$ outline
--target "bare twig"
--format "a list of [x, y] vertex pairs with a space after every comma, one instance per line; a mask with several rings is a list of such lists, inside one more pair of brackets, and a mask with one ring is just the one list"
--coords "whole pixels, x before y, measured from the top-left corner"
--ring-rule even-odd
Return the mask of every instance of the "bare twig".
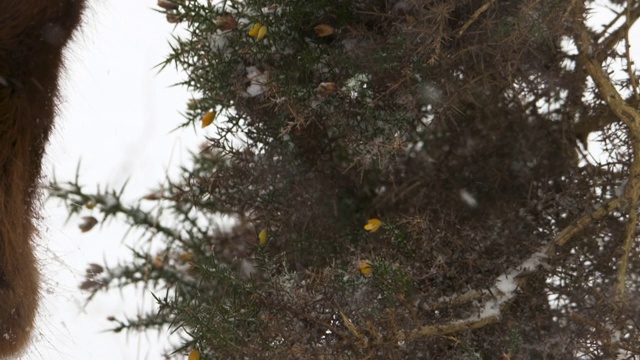
[[547, 254], [551, 256], [554, 251], [556, 246], [562, 246], [564, 245], [577, 234], [585, 229], [589, 225], [609, 214], [609, 213], [617, 208], [621, 204], [620, 198], [613, 198], [594, 211], [584, 215], [574, 221], [559, 233], [554, 242], [554, 246], [549, 247]]
[[[588, 226], [601, 219], [619, 207], [621, 203], [620, 198], [613, 198], [606, 202], [596, 209], [584, 215], [577, 219], [558, 234], [554, 241], [541, 249], [537, 254], [529, 258], [516, 268], [520, 270], [510, 272], [509, 276], [518, 277], [524, 274], [532, 271], [531, 266], [524, 266], [536, 256], [543, 254], [547, 256], [553, 256], [557, 247], [564, 245], [577, 234], [582, 231]], [[474, 290], [455, 296], [443, 297], [430, 304], [425, 304], [426, 308], [431, 309], [435, 309], [453, 305], [461, 305], [472, 301], [486, 299], [497, 291], [497, 287], [495, 286], [489, 290]], [[458, 328], [449, 326], [450, 324], [429, 327], [425, 332], [430, 334], [438, 329], [437, 335], [442, 335], [452, 333], [451, 329]], [[484, 322], [479, 319], [474, 319], [467, 322], [467, 326], [475, 326]], [[415, 330], [411, 333], [422, 333], [418, 330]], [[465, 324], [465, 321], [460, 322]]]
[[[596, 60], [600, 63], [606, 59], [610, 50], [614, 48], [616, 44], [624, 38], [627, 31], [627, 27], [631, 27], [638, 19], [640, 16], [640, 7], [633, 8], [635, 9], [630, 9], [627, 15], [626, 25], [621, 26], [619, 27], [607, 37], [599, 43], [599, 51], [596, 55]], [[612, 20], [607, 28], [610, 28], [616, 22], [618, 18]]]
[[628, 207], [628, 220], [625, 231], [625, 237], [622, 249], [622, 253], [618, 268], [617, 276], [616, 295], [618, 301], [623, 301], [626, 289], [626, 275], [629, 263], [629, 256], [631, 252], [633, 242], [635, 238], [636, 229], [638, 221], [638, 213], [637, 208], [639, 191], [640, 186], [639, 182], [640, 178], [640, 139], [635, 138], [632, 140], [633, 154], [633, 161], [631, 165], [631, 173], [626, 193], [625, 195], [629, 202]]
[[398, 342], [408, 340], [412, 340], [424, 337], [430, 336], [451, 334], [463, 331], [481, 328], [494, 323], [500, 319], [499, 315], [493, 315], [486, 317], [481, 317], [474, 319], [468, 319], [461, 321], [457, 321], [441, 325], [424, 326], [410, 331], [406, 333], [401, 331], [396, 335], [396, 339]]
[[491, 5], [496, 1], [494, 0], [490, 0], [487, 2], [474, 12], [471, 17], [462, 27], [458, 32], [457, 35], [458, 37], [462, 36], [465, 31], [477, 20], [479, 16], [487, 10], [488, 10]]
[[439, 335], [445, 335], [462, 331], [480, 328], [496, 322], [500, 320], [503, 308], [516, 296], [517, 288], [525, 281], [523, 275], [530, 273], [538, 269], [542, 265], [546, 258], [547, 246], [540, 251], [534, 253], [517, 266], [509, 270], [496, 278], [494, 285], [490, 289], [483, 291], [472, 291], [456, 297], [451, 297], [440, 299], [439, 302], [448, 301], [460, 304], [484, 297], [493, 297], [484, 301], [484, 306], [482, 312], [478, 315], [471, 316], [465, 319], [452, 321], [444, 324], [430, 325], [417, 328], [406, 333], [401, 331], [394, 336], [397, 341], [410, 340], [421, 337]]
[[634, 0], [628, 0], [628, 2], [625, 11], [626, 20], [625, 23], [626, 32], [625, 30], [625, 54], [627, 66], [627, 71], [629, 76], [629, 80], [633, 95], [632, 95], [635, 101], [640, 100], [640, 97], [638, 93], [638, 85], [636, 76], [633, 67], [633, 63], [631, 59], [630, 50], [630, 45], [629, 34], [632, 24], [633, 20], [631, 17], [631, 8]]
[[360, 333], [355, 325], [346, 315], [340, 308], [338, 308], [341, 317], [345, 326], [353, 336], [357, 338], [360, 342], [364, 344], [365, 342], [364, 338]]

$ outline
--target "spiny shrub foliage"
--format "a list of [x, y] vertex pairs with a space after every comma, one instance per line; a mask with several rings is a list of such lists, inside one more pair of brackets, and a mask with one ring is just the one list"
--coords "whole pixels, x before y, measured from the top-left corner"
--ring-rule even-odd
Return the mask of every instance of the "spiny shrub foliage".
[[[159, 0], [159, 9], [171, 23], [182, 23], [189, 35], [175, 39], [165, 66], [177, 66], [187, 73], [183, 84], [194, 94], [183, 125], [215, 127], [202, 150], [184, 167], [181, 176], [130, 206], [122, 203], [118, 192], [88, 193], [76, 182], [51, 184], [51, 195], [67, 200], [71, 213], [99, 212], [103, 220], [115, 215], [146, 233], [133, 249], [134, 259], [107, 270], [95, 264], [82, 287], [92, 293], [141, 283], [154, 291], [159, 311], [120, 321], [115, 330], [166, 327], [183, 335], [183, 343], [170, 351], [205, 359], [256, 358], [397, 359], [499, 359], [632, 358], [640, 355], [640, 306], [637, 225], [640, 125], [636, 73], [630, 59], [628, 30], [640, 15], [638, 2], [610, 1], [616, 13], [611, 23], [587, 26], [592, 1], [542, 0], [358, 0], [209, 1]], [[83, 225], [86, 231], [96, 220], [88, 217]], [[220, 218], [234, 226], [223, 231]]]

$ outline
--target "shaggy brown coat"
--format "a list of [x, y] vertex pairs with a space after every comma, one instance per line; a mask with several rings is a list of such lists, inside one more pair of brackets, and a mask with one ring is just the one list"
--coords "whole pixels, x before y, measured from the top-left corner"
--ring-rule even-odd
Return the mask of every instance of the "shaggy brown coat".
[[58, 91], [58, 81], [62, 60], [62, 51], [78, 24], [85, 4], [85, 0], [0, 0], [0, 357], [8, 357], [17, 353], [28, 343], [38, 303], [39, 277], [33, 250], [35, 203], [44, 149], [51, 131], [56, 108], [55, 104]]

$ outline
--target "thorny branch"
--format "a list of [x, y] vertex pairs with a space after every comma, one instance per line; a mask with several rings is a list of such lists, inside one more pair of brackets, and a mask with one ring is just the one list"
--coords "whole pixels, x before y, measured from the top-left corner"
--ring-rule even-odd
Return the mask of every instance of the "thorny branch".
[[[583, 23], [589, 2], [526, 1], [511, 9], [493, 0], [484, 0], [462, 6], [451, 2], [436, 9], [406, 8], [380, 12], [373, 5], [351, 12], [340, 10], [334, 42], [305, 48], [309, 60], [277, 56], [277, 49], [296, 49], [304, 33], [292, 40], [277, 31], [291, 24], [287, 20], [307, 17], [323, 9], [305, 1], [283, 11], [299, 15], [276, 18], [258, 10], [261, 27], [270, 29], [262, 43], [247, 34], [246, 23], [222, 33], [218, 28], [247, 15], [216, 9], [196, 11], [189, 1], [172, 7], [183, 19], [218, 18], [194, 32], [194, 37], [175, 56], [194, 75], [190, 87], [207, 95], [189, 114], [190, 122], [200, 121], [200, 113], [227, 103], [235, 106], [226, 120], [239, 130], [250, 119], [252, 140], [245, 142], [268, 150], [264, 156], [229, 148], [220, 150], [231, 159], [223, 168], [217, 161], [198, 162], [197, 172], [185, 176], [185, 193], [221, 202], [196, 209], [209, 218], [219, 208], [250, 212], [257, 220], [269, 219], [269, 242], [253, 246], [256, 234], [245, 230], [263, 225], [244, 223], [230, 234], [188, 233], [194, 244], [179, 244], [198, 266], [186, 274], [202, 274], [198, 288], [176, 281], [163, 269], [152, 269], [180, 291], [174, 303], [166, 302], [163, 310], [190, 320], [176, 323], [192, 337], [179, 351], [189, 348], [223, 354], [270, 354], [277, 358], [288, 352], [305, 359], [326, 351], [334, 359], [348, 346], [356, 358], [398, 358], [382, 351], [427, 352], [461, 356], [439, 342], [438, 336], [462, 337], [472, 347], [478, 338], [485, 358], [502, 351], [502, 340], [512, 336], [535, 339], [547, 353], [568, 353], [565, 344], [573, 342], [573, 354], [593, 350], [592, 342], [611, 330], [611, 310], [636, 289], [629, 283], [635, 264], [631, 251], [635, 238], [640, 170], [640, 122], [633, 93], [619, 94], [602, 62], [623, 57], [621, 41], [627, 41], [627, 72], [631, 78], [628, 31], [640, 14], [637, 1], [616, 1], [628, 5], [602, 32], [589, 32]], [[424, 150], [410, 153], [416, 157], [381, 170], [381, 163], [353, 171], [353, 158], [386, 152], [387, 143], [378, 139], [396, 139], [405, 128], [413, 129], [415, 121], [406, 122], [406, 106], [414, 113], [427, 114], [428, 130], [408, 136], [407, 143], [424, 142]], [[629, 129], [627, 137], [603, 131], [603, 143], [623, 155], [609, 163], [579, 169], [572, 136], [565, 137], [565, 129], [586, 142], [587, 135], [617, 122]], [[388, 243], [354, 235], [352, 224], [340, 224], [343, 212], [357, 218], [380, 216], [390, 227], [405, 215], [412, 219], [406, 233], [416, 235], [409, 256], [399, 235], [377, 234]], [[190, 62], [192, 56], [208, 63], [238, 68], [234, 62], [262, 62], [272, 73], [268, 95], [246, 98], [246, 65], [231, 75], [220, 66], [203, 69]], [[351, 82], [353, 73], [371, 73], [365, 96], [352, 96], [340, 88], [331, 97], [309, 96], [319, 81]], [[343, 269], [354, 252], [345, 257], [345, 248], [380, 259], [374, 278], [359, 279]], [[450, 189], [477, 190], [480, 201], [495, 205], [496, 214], [452, 205]], [[523, 159], [544, 160], [529, 175], [515, 168], [507, 190], [502, 187], [505, 164], [521, 163]], [[246, 282], [237, 258], [257, 269], [255, 286], [237, 294], [228, 290]], [[497, 216], [538, 204], [525, 226], [513, 225], [514, 216]], [[579, 55], [557, 54], [556, 40], [575, 36]], [[339, 63], [329, 56], [326, 65], [339, 70], [326, 79], [315, 70], [328, 49], [340, 59]], [[228, 40], [223, 57], [202, 56], [211, 53], [209, 46], [199, 46], [211, 39]], [[313, 279], [314, 287], [325, 289], [319, 298], [302, 269], [325, 268], [326, 280]], [[552, 305], [545, 293], [567, 300], [548, 313], [526, 311], [531, 307]], [[446, 105], [414, 93], [435, 89], [451, 99]], [[622, 220], [627, 228], [588, 234], [590, 229]], [[492, 102], [510, 85], [514, 94], [533, 97], [532, 103], [516, 97]], [[536, 358], [545, 356], [523, 350], [532, 343], [517, 341], [517, 357]], [[524, 260], [509, 253], [526, 242], [534, 252]], [[234, 132], [225, 127], [224, 136], [211, 140], [211, 148], [223, 147]], [[513, 314], [523, 315], [514, 326], [494, 325]], [[587, 93], [591, 76], [605, 102]], [[628, 306], [614, 319], [633, 319], [636, 313]], [[616, 298], [600, 302], [612, 283], [616, 284]], [[207, 267], [222, 264], [230, 275], [218, 276]], [[487, 158], [497, 161], [486, 169], [471, 169]], [[221, 318], [236, 321], [224, 330], [216, 330]], [[381, 45], [398, 36], [403, 49]], [[585, 330], [563, 327], [567, 320], [584, 324]], [[342, 40], [354, 46], [348, 54], [339, 54]], [[433, 79], [413, 76], [415, 64]], [[594, 194], [605, 198], [582, 212]], [[503, 16], [519, 9], [526, 21]], [[287, 132], [301, 119], [313, 125]], [[621, 173], [628, 180], [623, 195], [618, 190]], [[420, 310], [434, 314], [444, 308], [428, 320], [419, 320]], [[559, 82], [531, 78], [531, 74], [544, 74]], [[539, 104], [558, 104], [559, 110], [544, 110]], [[273, 105], [275, 90], [287, 101]], [[566, 60], [575, 60], [575, 71], [561, 65]], [[596, 285], [591, 274], [610, 276]], [[637, 326], [619, 339], [637, 336]], [[374, 59], [381, 49], [389, 49], [382, 60]], [[463, 333], [479, 328], [485, 337]], [[270, 141], [288, 134], [292, 142]], [[551, 331], [539, 331], [545, 323], [558, 328]], [[545, 187], [539, 196], [531, 194], [539, 184]], [[564, 122], [556, 140], [555, 135], [557, 120]], [[523, 79], [523, 88], [513, 87], [514, 79]], [[442, 258], [450, 264], [428, 267]], [[433, 175], [424, 173], [417, 164], [425, 164]], [[512, 25], [524, 30], [512, 37]], [[391, 206], [376, 205], [383, 196]], [[571, 252], [558, 251], [570, 241]], [[475, 140], [468, 134], [491, 134]], [[135, 225], [149, 226], [149, 221], [136, 220]], [[550, 348], [562, 336], [562, 347]], [[338, 188], [336, 199], [325, 196]], [[452, 185], [462, 172], [467, 178]], [[377, 194], [381, 184], [390, 191]], [[542, 67], [532, 56], [546, 60]], [[408, 285], [389, 286], [394, 280]], [[512, 150], [503, 159], [501, 149]], [[382, 154], [365, 161], [375, 163]], [[423, 38], [436, 39], [426, 46]], [[310, 83], [299, 74], [309, 74]], [[528, 22], [531, 14], [541, 16]], [[568, 150], [560, 156], [556, 149]]]
[[[618, 274], [618, 282], [616, 288], [617, 299], [622, 301], [625, 291], [625, 281], [629, 255], [631, 251], [637, 223], [637, 207], [639, 191], [640, 169], [640, 137], [640, 113], [625, 102], [615, 87], [607, 77], [598, 61], [589, 55], [595, 52], [589, 39], [587, 31], [584, 27], [577, 42], [580, 53], [580, 59], [586, 68], [588, 75], [592, 78], [612, 112], [621, 121], [626, 124], [632, 134], [633, 150], [633, 161], [631, 165], [631, 173], [624, 199], [616, 198], [611, 199], [595, 210], [584, 215], [577, 219], [558, 234], [554, 241], [542, 249], [540, 253], [549, 256], [553, 255], [557, 246], [563, 246], [576, 235], [590, 225], [606, 216], [623, 204], [629, 209], [629, 214]], [[501, 278], [517, 277], [526, 272], [533, 270], [530, 266], [524, 266], [529, 257], [519, 268], [499, 277], [496, 281], [496, 285], [489, 291], [476, 290], [454, 297], [448, 297], [440, 299], [433, 304], [425, 305], [430, 309], [435, 309], [444, 305], [461, 304], [480, 299], [490, 302], [489, 297], [493, 294], [498, 294], [496, 303], [492, 304], [497, 307], [494, 312], [488, 312], [486, 316], [480, 316], [452, 322], [445, 324], [424, 326], [407, 332], [399, 332], [396, 336], [398, 341], [408, 340], [426, 336], [451, 334], [460, 331], [480, 328], [499, 321], [502, 307], [513, 295], [500, 292], [498, 288]], [[628, 24], [632, 22], [629, 5], [628, 10]], [[633, 15], [635, 20], [640, 14], [636, 8]], [[461, 34], [470, 25], [469, 21], [460, 31]], [[610, 37], [604, 41], [608, 46], [612, 46]], [[617, 37], [626, 37], [626, 31], [622, 31]], [[487, 2], [479, 11], [489, 6], [492, 2]], [[629, 30], [626, 25], [623, 30]]]
[[616, 294], [619, 301], [624, 300], [626, 285], [625, 286], [626, 274], [629, 263], [629, 256], [631, 252], [633, 242], [635, 238], [636, 229], [638, 221], [638, 213], [637, 209], [638, 203], [640, 172], [640, 139], [635, 137], [632, 139], [633, 155], [633, 160], [631, 166], [631, 173], [626, 194], [625, 194], [629, 202], [628, 208], [629, 216], [625, 231], [625, 236], [622, 249], [622, 253], [618, 269], [617, 279]]
[[600, 64], [590, 55], [593, 51], [586, 29], [583, 29], [579, 37], [576, 41], [580, 54], [579, 56], [587, 71], [595, 83], [602, 97], [607, 103], [612, 111], [623, 123], [627, 125], [634, 138], [640, 136], [640, 114], [632, 107], [625, 102], [620, 94], [605, 74]]
[[[604, 61], [607, 57], [609, 53], [614, 47], [617, 44], [624, 38], [627, 31], [627, 26], [620, 26], [600, 43], [599, 50], [595, 56], [597, 61], [600, 62]], [[626, 23], [627, 23], [629, 28], [637, 21], [640, 16], [640, 7], [637, 7], [629, 11]], [[618, 20], [615, 18], [610, 22], [611, 26]]]
[[494, 0], [489, 0], [474, 12], [471, 17], [462, 27], [457, 33], [458, 37], [462, 36], [467, 29], [478, 19], [480, 15], [489, 9], [491, 5], [496, 1]]
[[627, 66], [627, 71], [629, 76], [629, 80], [630, 86], [632, 90], [633, 95], [633, 99], [636, 101], [640, 100], [640, 97], [638, 93], [638, 85], [637, 80], [633, 66], [633, 61], [631, 60], [630, 49], [631, 46], [629, 37], [629, 33], [631, 28], [634, 21], [631, 16], [631, 9], [633, 2], [632, 0], [629, 0], [625, 9], [626, 22], [625, 20], [625, 54]]
[[555, 240], [547, 250], [546, 252], [549, 256], [553, 254], [556, 246], [563, 246], [577, 234], [585, 229], [589, 225], [599, 220], [620, 206], [621, 202], [620, 198], [613, 198], [594, 211], [584, 215], [577, 219], [558, 234]]
[[580, 38], [576, 39], [577, 46], [579, 50], [579, 58], [596, 85], [601, 95], [611, 110], [629, 129], [633, 152], [633, 158], [630, 168], [630, 175], [625, 196], [629, 214], [618, 272], [617, 280], [616, 293], [619, 300], [623, 299], [625, 291], [625, 281], [629, 255], [631, 251], [637, 224], [637, 216], [638, 190], [640, 178], [640, 112], [625, 102], [602, 68], [591, 55], [594, 45], [590, 42], [586, 28], [583, 25], [579, 34]]
[[445, 306], [464, 304], [476, 300], [485, 300], [486, 314], [443, 324], [425, 326], [406, 332], [400, 332], [396, 334], [396, 341], [416, 339], [420, 337], [439, 335], [445, 335], [461, 331], [480, 328], [499, 321], [502, 309], [515, 295], [515, 289], [511, 292], [504, 292], [500, 290], [500, 282], [516, 278], [519, 286], [523, 285], [527, 278], [522, 276], [532, 272], [542, 265], [542, 259], [555, 253], [556, 246], [563, 246], [572, 238], [588, 226], [608, 215], [619, 206], [622, 201], [618, 198], [613, 198], [595, 210], [584, 215], [577, 219], [558, 234], [554, 241], [532, 255], [515, 268], [498, 277], [493, 287], [488, 290], [476, 290], [457, 296], [441, 298], [432, 304], [425, 304], [426, 309], [435, 309]]

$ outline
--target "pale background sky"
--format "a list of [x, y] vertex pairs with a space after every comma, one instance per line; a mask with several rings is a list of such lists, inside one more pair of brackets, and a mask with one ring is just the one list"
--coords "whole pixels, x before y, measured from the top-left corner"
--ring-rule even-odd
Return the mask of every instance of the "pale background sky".
[[[91, 8], [86, 15], [84, 28], [68, 51], [68, 70], [63, 82], [61, 110], [48, 152], [45, 170], [61, 180], [72, 180], [81, 159], [81, 182], [91, 189], [97, 184], [119, 188], [129, 178], [125, 199], [135, 199], [163, 181], [167, 171], [175, 174], [178, 166], [189, 158], [187, 150], [195, 150], [204, 139], [205, 131], [190, 129], [169, 133], [184, 120], [178, 112], [184, 111], [189, 95], [185, 88], [170, 86], [184, 78], [171, 68], [158, 74], [154, 67], [166, 57], [170, 50], [168, 44], [174, 28], [162, 15], [153, 11], [156, 0], [123, 0], [91, 1]], [[114, 264], [129, 253], [123, 245], [124, 228], [113, 222], [84, 234], [80, 233], [77, 217], [65, 225], [66, 211], [59, 202], [46, 203], [39, 252], [43, 268], [43, 303], [32, 348], [22, 357], [26, 360], [49, 359], [79, 360], [96, 359], [160, 359], [168, 337], [166, 333], [150, 333], [146, 335], [103, 332], [113, 325], [105, 319], [110, 315], [121, 317], [124, 311], [133, 316], [141, 302], [153, 303], [149, 294], [140, 299], [140, 291], [98, 295], [91, 303], [85, 306], [85, 295], [78, 289], [88, 262]], [[185, 353], [173, 359], [187, 359]], [[633, 48], [635, 55], [640, 49], [637, 45]], [[638, 39], [636, 25], [633, 39]]]
[[[49, 175], [54, 173], [59, 180], [72, 180], [78, 163], [81, 159], [81, 182], [91, 191], [98, 184], [119, 188], [129, 179], [125, 199], [138, 198], [163, 181], [168, 169], [175, 174], [180, 163], [189, 159], [187, 149], [194, 150], [204, 139], [205, 131], [189, 129], [170, 132], [184, 120], [179, 113], [185, 109], [189, 95], [185, 87], [170, 87], [184, 78], [171, 67], [160, 73], [154, 67], [170, 53], [168, 43], [175, 26], [166, 22], [165, 16], [154, 11], [156, 1], [122, 0], [90, 1], [91, 7], [85, 17], [83, 29], [68, 51], [68, 70], [63, 80], [62, 102], [56, 130], [51, 139], [45, 169]], [[148, 292], [141, 300], [141, 291], [102, 293], [85, 305], [86, 296], [78, 288], [89, 262], [116, 264], [118, 258], [128, 256], [129, 252], [123, 244], [124, 227], [113, 221], [82, 235], [77, 226], [79, 219], [74, 217], [65, 226], [66, 210], [59, 201], [51, 201], [46, 204], [41, 232], [39, 254], [43, 268], [43, 302], [33, 346], [22, 358], [26, 360], [37, 359], [160, 359], [168, 334], [156, 332], [140, 337], [139, 333], [115, 334], [104, 331], [114, 325], [105, 319], [110, 315], [121, 318], [124, 311], [133, 316], [142, 302], [154, 303]], [[177, 355], [174, 359], [187, 359]], [[87, 209], [85, 215], [92, 215]]]

